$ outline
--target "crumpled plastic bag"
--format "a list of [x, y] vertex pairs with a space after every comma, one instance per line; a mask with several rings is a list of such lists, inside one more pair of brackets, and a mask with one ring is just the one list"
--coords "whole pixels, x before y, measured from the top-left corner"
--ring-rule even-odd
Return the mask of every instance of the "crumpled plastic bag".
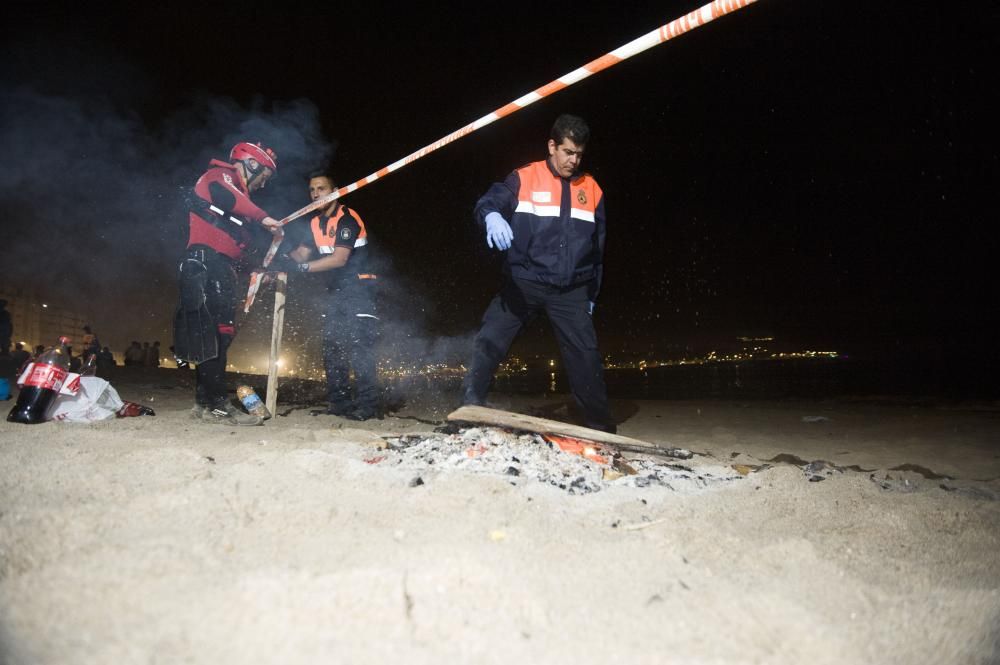
[[90, 423], [115, 418], [117, 413], [125, 404], [116, 391], [106, 380], [92, 376], [80, 376], [79, 381], [79, 390], [74, 394], [61, 393], [56, 396], [55, 403], [50, 418], [55, 421]]

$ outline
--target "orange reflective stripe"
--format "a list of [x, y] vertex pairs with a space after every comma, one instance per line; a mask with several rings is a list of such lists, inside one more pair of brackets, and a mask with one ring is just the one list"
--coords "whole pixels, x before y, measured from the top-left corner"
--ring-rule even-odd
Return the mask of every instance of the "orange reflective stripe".
[[[339, 222], [348, 209], [346, 205], [339, 205], [334, 215], [328, 219], [325, 228], [321, 228], [321, 219], [319, 215], [312, 219], [310, 226], [317, 249], [324, 247], [331, 248], [335, 246], [336, 240], [336, 234]], [[365, 224], [356, 210], [350, 209], [351, 214], [358, 222], [360, 229], [355, 246], [360, 246], [366, 244], [367, 234]]]
[[368, 279], [377, 279], [377, 275], [373, 274], [358, 274], [358, 278], [363, 280]]
[[[517, 169], [520, 182], [520, 188], [518, 194], [518, 211], [528, 211], [540, 216], [558, 216], [562, 201], [562, 179], [553, 175], [548, 166], [547, 161], [543, 160]], [[583, 173], [570, 182], [570, 199], [571, 217], [593, 221], [602, 192], [601, 188], [589, 174]]]
[[519, 202], [530, 203], [532, 208], [536, 205], [543, 205], [549, 207], [553, 207], [558, 211], [561, 199], [561, 184], [558, 178], [552, 175], [548, 168], [547, 163], [544, 161], [534, 162], [517, 170], [520, 182], [518, 197]]
[[610, 53], [608, 53], [600, 57], [585, 65], [585, 68], [592, 73], [596, 73], [621, 61], [622, 59]]
[[317, 248], [322, 252], [322, 248], [325, 247], [329, 248], [334, 246], [335, 242], [335, 237], [331, 237], [327, 235], [325, 229], [321, 227], [321, 218], [317, 216], [311, 220], [310, 226], [312, 233], [314, 242]]

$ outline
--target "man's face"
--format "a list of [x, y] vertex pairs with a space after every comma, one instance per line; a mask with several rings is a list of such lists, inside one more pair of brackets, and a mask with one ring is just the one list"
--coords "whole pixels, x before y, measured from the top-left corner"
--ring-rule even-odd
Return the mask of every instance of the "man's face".
[[548, 147], [550, 158], [550, 162], [556, 173], [562, 177], [571, 177], [578, 169], [582, 161], [585, 146], [575, 143], [572, 139], [564, 138], [562, 142], [558, 145], [551, 138], [548, 142]]
[[323, 176], [310, 179], [309, 184], [309, 188], [310, 200], [315, 201], [330, 194], [334, 191], [332, 183], [329, 178]]
[[256, 175], [252, 175], [247, 183], [247, 187], [250, 192], [254, 192], [264, 188], [266, 184], [273, 174], [273, 172], [269, 167], [260, 168], [259, 164], [254, 160], [251, 160], [251, 167], [255, 167], [260, 169]]

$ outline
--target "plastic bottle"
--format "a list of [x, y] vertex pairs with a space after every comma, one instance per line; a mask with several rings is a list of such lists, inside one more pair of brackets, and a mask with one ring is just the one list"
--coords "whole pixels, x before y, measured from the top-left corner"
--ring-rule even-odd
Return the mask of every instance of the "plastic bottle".
[[19, 393], [17, 402], [7, 417], [7, 421], [28, 424], [36, 424], [44, 422], [49, 419], [49, 413], [60, 390], [69, 373], [70, 358], [67, 347], [71, 340], [67, 337], [59, 337], [59, 344], [46, 350], [36, 359]]
[[155, 411], [150, 407], [137, 403], [123, 400], [123, 405], [116, 413], [116, 417], [133, 417], [146, 415], [151, 416], [155, 416]]
[[252, 387], [246, 385], [242, 385], [237, 388], [237, 395], [241, 401], [245, 409], [250, 413], [258, 416], [264, 419], [269, 419], [271, 415], [265, 404], [261, 400]]

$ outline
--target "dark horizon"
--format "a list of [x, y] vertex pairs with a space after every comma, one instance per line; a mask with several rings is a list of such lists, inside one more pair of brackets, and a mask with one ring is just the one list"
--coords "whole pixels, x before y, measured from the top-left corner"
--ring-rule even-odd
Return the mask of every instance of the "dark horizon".
[[[854, 15], [842, 7], [761, 1], [578, 83], [433, 153], [345, 198], [362, 214], [386, 262], [395, 340], [416, 352], [447, 353], [466, 345], [499, 281], [499, 262], [472, 221], [471, 208], [488, 186], [522, 163], [542, 158], [549, 127], [557, 114], [570, 111], [586, 118], [594, 133], [583, 165], [604, 188], [610, 220], [604, 286], [595, 319], [603, 351], [688, 346], [698, 349], [740, 335], [772, 336], [783, 345], [866, 354], [893, 353], [994, 361], [990, 262], [997, 235], [980, 202], [999, 155], [977, 135], [986, 120], [990, 29], [935, 7], [876, 8]], [[176, 290], [173, 272], [187, 229], [177, 190], [192, 184], [211, 157], [224, 157], [235, 138], [270, 140], [279, 154], [279, 174], [257, 200], [277, 218], [307, 203], [304, 174], [326, 163], [342, 184], [365, 176], [535, 88], [703, 4], [698, 2], [642, 3], [623, 13], [611, 7], [588, 9], [575, 16], [542, 5], [531, 22], [501, 20], [460, 6], [428, 18], [416, 8], [384, 10], [360, 4], [323, 17], [278, 8], [244, 18], [200, 6], [197, 19], [177, 9], [142, 6], [124, 14], [16, 3], [4, 31], [11, 55], [0, 65], [4, 100], [0, 133], [10, 160], [0, 184], [7, 282], [30, 281], [69, 302], [86, 303], [101, 340], [119, 350], [132, 339], [168, 341]], [[270, 331], [268, 298], [263, 298], [237, 338], [232, 356], [267, 346]], [[517, 349], [552, 348], [544, 322], [529, 331]], [[310, 337], [308, 316], [288, 319], [301, 329], [285, 337]]]

